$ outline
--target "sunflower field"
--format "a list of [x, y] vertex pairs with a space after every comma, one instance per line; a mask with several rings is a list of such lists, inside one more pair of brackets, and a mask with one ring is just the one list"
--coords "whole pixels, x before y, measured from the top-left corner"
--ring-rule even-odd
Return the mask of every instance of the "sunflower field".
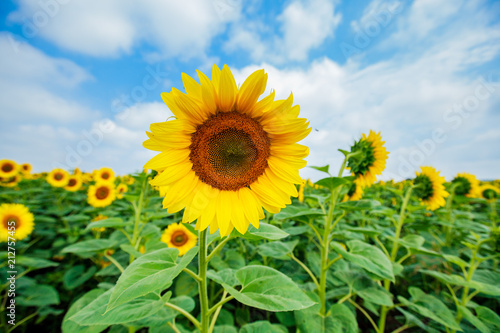
[[461, 172], [447, 182], [433, 166], [422, 166], [412, 179], [399, 182], [380, 180], [389, 156], [380, 132], [371, 131], [336, 153], [344, 157], [342, 165], [310, 166], [323, 175], [315, 182], [301, 178], [298, 171], [306, 166], [307, 147], [298, 143], [311, 132], [307, 119], [299, 118], [300, 109], [292, 99], [275, 100], [274, 92], [263, 97], [268, 77], [264, 70], [255, 71], [238, 87], [229, 68], [214, 66], [211, 79], [199, 71], [199, 82], [183, 75], [185, 93], [175, 89], [161, 96], [176, 118], [152, 124], [144, 147], [159, 153], [145, 164], [142, 172], [120, 176], [107, 167], [92, 171], [54, 169], [46, 173], [32, 173], [31, 166], [7, 159], [0, 160], [1, 328], [4, 332], [61, 332], [65, 333], [132, 332], [270, 333], [373, 332], [474, 332], [489, 333], [500, 332], [500, 227], [497, 208], [500, 181], [480, 181], [472, 174]]

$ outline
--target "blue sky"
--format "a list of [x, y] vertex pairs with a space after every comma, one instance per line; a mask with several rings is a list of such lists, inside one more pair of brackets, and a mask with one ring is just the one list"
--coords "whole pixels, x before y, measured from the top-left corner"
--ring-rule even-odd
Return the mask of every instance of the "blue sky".
[[[269, 74], [267, 94], [273, 88], [282, 99], [293, 91], [295, 104], [301, 105], [301, 115], [311, 120], [312, 133], [302, 142], [310, 147], [309, 165], [331, 164], [333, 169], [338, 169], [342, 156], [336, 149], [346, 149], [365, 132], [380, 131], [390, 153], [384, 178], [407, 179], [422, 165], [434, 165], [449, 180], [459, 172], [472, 172], [482, 179], [500, 179], [500, 3], [495, 1], [435, 0], [396, 1], [392, 0], [353, 1], [319, 0], [266, 1], [260, 0], [121, 1], [19, 0], [0, 2], [0, 157], [33, 164], [34, 171], [46, 171], [58, 166], [70, 169], [77, 167], [87, 171], [104, 166], [112, 167], [122, 174], [138, 170], [155, 154], [141, 147], [150, 123], [166, 120], [172, 114], [161, 100], [160, 93], [176, 87], [182, 89], [181, 72], [194, 76], [198, 68], [209, 75], [212, 64], [229, 65], [239, 83], [254, 70], [264, 68]], [[306, 167], [300, 175], [317, 179], [323, 175]]]

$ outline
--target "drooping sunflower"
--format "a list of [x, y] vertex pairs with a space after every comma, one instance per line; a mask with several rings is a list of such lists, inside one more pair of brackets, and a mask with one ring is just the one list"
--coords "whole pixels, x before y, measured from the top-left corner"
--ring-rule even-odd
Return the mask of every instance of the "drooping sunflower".
[[5, 203], [0, 205], [0, 242], [6, 242], [10, 236], [16, 240], [22, 240], [32, 233], [34, 226], [34, 217], [27, 207], [21, 204], [7, 204]]
[[468, 173], [460, 173], [452, 180], [452, 184], [456, 184], [455, 190], [455, 194], [468, 197], [469, 198], [480, 198], [479, 184], [479, 180], [473, 175]]
[[116, 195], [118, 199], [122, 199], [124, 196], [124, 192], [125, 194], [128, 190], [128, 186], [126, 184], [122, 183], [120, 183], [116, 188]]
[[479, 192], [481, 197], [487, 200], [494, 200], [498, 198], [500, 193], [500, 189], [490, 184], [485, 184], [479, 187]]
[[82, 180], [80, 176], [78, 175], [73, 175], [69, 177], [68, 184], [63, 188], [68, 191], [75, 192], [79, 190], [82, 186]]
[[165, 243], [172, 248], [177, 248], [179, 251], [179, 256], [183, 255], [197, 244], [197, 236], [188, 230], [183, 224], [179, 223], [173, 223], [168, 226], [164, 231], [161, 237], [161, 241]]
[[94, 171], [94, 181], [97, 182], [114, 182], [115, 178], [115, 174], [113, 170], [110, 168], [104, 167], [102, 168]]
[[113, 184], [108, 182], [97, 182], [96, 184], [89, 186], [87, 196], [87, 200], [90, 205], [94, 207], [105, 207], [111, 204], [115, 200], [116, 196], [115, 188]]
[[163, 206], [170, 214], [184, 209], [183, 222], [191, 222], [197, 219], [196, 230], [205, 230], [209, 225], [211, 234], [219, 229], [222, 236], [228, 235], [235, 227], [242, 235], [246, 232], [250, 223], [256, 227], [264, 215], [262, 208], [276, 214], [290, 202], [290, 196], [298, 196], [295, 184], [303, 182], [297, 171], [307, 164], [303, 159], [308, 155], [308, 147], [296, 143], [308, 135], [311, 129], [307, 120], [298, 117], [300, 108], [293, 105], [292, 95], [285, 100], [274, 100], [274, 92], [259, 101], [259, 96], [266, 90], [267, 74], [259, 69], [249, 76], [238, 89], [234, 78], [227, 64], [221, 70], [214, 64], [211, 80], [198, 70], [199, 83], [183, 73], [183, 82], [187, 94], [174, 88], [171, 93], [163, 93], [162, 98], [174, 115], [176, 119], [151, 125], [151, 133], [147, 132], [149, 139], [143, 143], [145, 148], [161, 152], [147, 163], [143, 168], [156, 170], [159, 174], [151, 181], [151, 185], [160, 187], [160, 193], [164, 194]]
[[356, 177], [358, 184], [364, 187], [368, 187], [375, 183], [377, 175], [381, 175], [383, 170], [385, 169], [386, 162], [389, 153], [383, 145], [386, 141], [381, 141], [381, 134], [370, 130], [369, 135], [363, 134], [361, 139], [355, 143], [351, 148], [350, 153], [356, 153], [356, 155], [349, 157], [347, 164], [347, 169], [350, 169], [352, 175]]
[[349, 201], [356, 201], [361, 199], [363, 194], [363, 186], [360, 185], [358, 180], [356, 179], [351, 185], [349, 188], [348, 192], [345, 194], [343, 200], [342, 198], [342, 202]]
[[413, 182], [415, 186], [414, 192], [421, 202], [426, 205], [429, 210], [435, 210], [445, 205], [445, 198], [449, 196], [449, 193], [444, 188], [445, 178], [439, 175], [439, 172], [434, 167], [428, 166], [426, 167], [421, 167], [421, 172], [416, 172], [416, 177]]
[[70, 176], [68, 172], [62, 169], [58, 168], [55, 168], [57, 169], [53, 169], [47, 176], [46, 179], [48, 183], [54, 187], [63, 187], [67, 185], [69, 181]]
[[10, 178], [15, 176], [19, 171], [19, 165], [15, 162], [11, 160], [9, 160], [3, 159], [5, 160], [0, 160], [0, 177], [5, 178]]

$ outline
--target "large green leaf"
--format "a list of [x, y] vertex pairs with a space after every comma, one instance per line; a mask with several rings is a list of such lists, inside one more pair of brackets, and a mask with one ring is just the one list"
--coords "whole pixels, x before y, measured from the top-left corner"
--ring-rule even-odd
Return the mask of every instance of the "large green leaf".
[[222, 285], [225, 284], [233, 287], [241, 284], [239, 282], [236, 278], [234, 274], [234, 270], [230, 269], [224, 269], [217, 272], [210, 270], [207, 273], [207, 277], [216, 282]]
[[454, 315], [441, 300], [431, 295], [426, 294], [418, 288], [410, 286], [409, 291], [412, 297], [410, 301], [401, 296], [398, 296], [398, 300], [412, 310], [423, 316], [431, 319], [447, 327], [455, 330], [462, 331], [455, 319]]
[[350, 184], [351, 182], [351, 178], [345, 177], [346, 178], [336, 177], [329, 177], [318, 180], [315, 184], [316, 184], [320, 186], [323, 186], [327, 188], [331, 191], [335, 190], [336, 188], [342, 185]]
[[120, 218], [107, 218], [109, 219], [105, 219], [89, 223], [86, 228], [85, 230], [89, 230], [93, 228], [102, 228], [100, 227], [109, 228], [121, 228], [125, 226], [127, 224]]
[[85, 326], [79, 325], [75, 322], [68, 319], [73, 315], [85, 307], [105, 292], [103, 289], [93, 289], [85, 294], [81, 297], [74, 303], [71, 306], [65, 315], [63, 320], [62, 327], [62, 333], [97, 333], [101, 332], [109, 326], [107, 325]]
[[288, 330], [283, 326], [277, 324], [273, 324], [268, 321], [258, 321], [242, 326], [238, 333], [288, 333]]
[[21, 296], [17, 296], [16, 300], [16, 304], [24, 306], [34, 306], [43, 307], [49, 305], [54, 305], [60, 303], [58, 291], [51, 285], [35, 285], [30, 287], [28, 291]]
[[464, 318], [468, 321], [482, 333], [489, 333], [491, 332], [487, 325], [486, 325], [478, 318], [468, 309], [461, 305], [457, 305], [459, 306], [459, 310], [462, 314]]
[[93, 252], [97, 252], [112, 248], [116, 245], [116, 242], [111, 240], [105, 239], [93, 239], [89, 240], [83, 241], [70, 245], [66, 247], [61, 250], [62, 253], [76, 253], [74, 254]]
[[282, 273], [272, 268], [263, 266], [247, 266], [236, 271], [235, 276], [241, 286], [240, 291], [225, 283], [222, 283], [223, 287], [236, 299], [240, 302], [246, 305], [269, 311], [290, 311], [303, 309], [312, 306], [314, 303], [291, 279]]
[[347, 260], [363, 268], [367, 271], [378, 276], [383, 279], [387, 279], [394, 282], [394, 276], [391, 263], [385, 254], [381, 250], [374, 246], [358, 240], [347, 241], [347, 245], [349, 248], [349, 253], [344, 249], [340, 243], [334, 242], [331, 243], [334, 250]]
[[500, 332], [500, 316], [489, 308], [482, 306], [477, 306], [475, 309], [477, 317], [478, 318], [489, 327], [492, 332]]
[[485, 294], [496, 296], [500, 296], [500, 287], [497, 286], [476, 281], [466, 281], [462, 276], [451, 274], [446, 274], [439, 272], [427, 270], [420, 270], [420, 272], [434, 277], [444, 283], [448, 283], [452, 285], [456, 285], [464, 287], [468, 287], [472, 289], [475, 289]]
[[[159, 327], [164, 326], [166, 322], [171, 321], [181, 314], [178, 311], [165, 306], [161, 310], [152, 315], [131, 323], [132, 326], [143, 327]], [[168, 300], [168, 302], [177, 306], [183, 309], [189, 313], [195, 308], [195, 301], [191, 297], [185, 296], [181, 296]]]
[[24, 256], [18, 255], [20, 256], [16, 256], [16, 264], [34, 269], [39, 269], [43, 268], [59, 266], [59, 264], [45, 259], [39, 258], [34, 258], [26, 256]]
[[251, 225], [249, 227], [247, 232], [242, 236], [235, 228], [232, 234], [238, 236], [243, 237], [250, 240], [260, 240], [264, 239], [273, 240], [278, 240], [289, 236], [288, 233], [275, 226], [262, 222], [260, 222], [258, 229]]
[[198, 252], [198, 248], [194, 247], [186, 253], [177, 264], [178, 250], [174, 248], [166, 248], [145, 254], [136, 260], [129, 266], [126, 269], [119, 278], [109, 301], [108, 311], [120, 305], [136, 298], [158, 290], [162, 290], [171, 283], [174, 278], [179, 275], [184, 268], [191, 262], [193, 258]]
[[115, 307], [109, 311], [105, 311], [114, 289], [114, 287], [101, 295], [71, 317], [69, 319], [82, 326], [103, 325], [113, 325], [126, 323], [139, 320], [153, 315], [164, 307], [164, 303], [170, 298], [171, 292], [169, 292], [162, 297], [154, 294], [150, 294], [146, 296], [134, 299], [128, 302]]
[[67, 270], [64, 275], [63, 280], [64, 289], [71, 290], [79, 286], [84, 283], [93, 276], [97, 269], [95, 266], [90, 267], [85, 273], [85, 265], [76, 265]]
[[305, 206], [296, 206], [290, 205], [280, 211], [279, 213], [274, 215], [274, 220], [279, 220], [290, 219], [302, 216], [310, 216], [314, 217], [319, 216], [324, 214], [321, 210], [317, 209], [311, 209]]
[[290, 258], [288, 255], [292, 253], [295, 247], [299, 242], [298, 238], [296, 240], [289, 242], [284, 242], [278, 241], [260, 244], [258, 247], [258, 252], [263, 256], [275, 258], [285, 260], [289, 260]]

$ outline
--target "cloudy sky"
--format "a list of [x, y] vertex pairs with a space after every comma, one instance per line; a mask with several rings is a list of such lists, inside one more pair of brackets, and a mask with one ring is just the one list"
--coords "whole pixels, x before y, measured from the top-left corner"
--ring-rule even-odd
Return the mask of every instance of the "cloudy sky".
[[[384, 178], [408, 178], [422, 165], [433, 165], [449, 179], [459, 172], [472, 172], [482, 179], [500, 179], [500, 1], [473, 0], [356, 1], [338, 0], [287, 1], [241, 0], [196, 0], [176, 1], [86, 0], [2, 0], [0, 6], [0, 157], [31, 163], [36, 171], [47, 171], [54, 167], [92, 169], [108, 165], [121, 174], [138, 170], [155, 154], [142, 147], [150, 123], [162, 121], [173, 115], [160, 99], [160, 93], [176, 87], [182, 90], [181, 72], [196, 77], [196, 68], [208, 74], [213, 64], [230, 66], [239, 84], [254, 70], [264, 68], [269, 74], [267, 94], [273, 88], [282, 99], [293, 92], [295, 104], [301, 105], [301, 115], [311, 120], [312, 133], [302, 142], [310, 147], [309, 165], [329, 165], [337, 171], [342, 157], [337, 148], [348, 149], [357, 138], [371, 129], [381, 132], [390, 154]], [[317, 179], [323, 175], [306, 167], [301, 176]]]

